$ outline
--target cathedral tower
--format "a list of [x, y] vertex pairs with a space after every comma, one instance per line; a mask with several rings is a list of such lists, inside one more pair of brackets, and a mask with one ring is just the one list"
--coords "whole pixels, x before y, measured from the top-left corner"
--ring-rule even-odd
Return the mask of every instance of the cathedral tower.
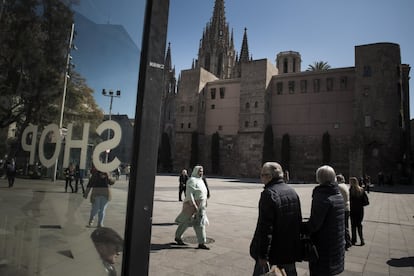
[[216, 0], [212, 18], [207, 24], [200, 41], [198, 57], [195, 67], [199, 68], [201, 67], [212, 73], [221, 79], [228, 79], [233, 77], [233, 69], [235, 65], [235, 54], [233, 38], [233, 34], [229, 32], [229, 27], [226, 21], [224, 5], [224, 0]]

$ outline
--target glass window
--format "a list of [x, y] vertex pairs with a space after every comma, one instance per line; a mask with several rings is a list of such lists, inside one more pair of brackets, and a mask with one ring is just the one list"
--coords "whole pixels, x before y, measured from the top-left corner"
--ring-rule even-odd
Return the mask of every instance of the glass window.
[[326, 87], [327, 91], [332, 91], [333, 89], [334, 79], [332, 78], [327, 78], [327, 80]]
[[248, 109], [250, 108], [250, 103], [248, 102], [245, 104], [245, 108]]
[[363, 76], [366, 77], [371, 77], [372, 72], [371, 71], [371, 66], [367, 65], [364, 65], [363, 70]]
[[295, 81], [289, 81], [288, 84], [289, 93], [292, 94], [295, 92]]
[[344, 76], [340, 78], [340, 88], [342, 89], [346, 89], [347, 87], [347, 78], [348, 77]]
[[277, 82], [277, 94], [279, 95], [283, 94], [283, 82]]
[[[148, 135], [159, 131], [160, 124], [150, 124], [153, 118], [160, 119], [161, 108], [151, 105], [152, 97], [160, 98], [169, 92], [175, 93], [175, 83], [159, 82], [142, 82], [146, 79], [163, 80], [166, 45], [168, 10], [163, 2], [126, 0], [121, 4], [115, 1], [73, 1], [51, 0], [47, 1], [1, 1], [0, 6], [0, 54], [1, 104], [16, 105], [16, 109], [25, 113], [0, 113], [0, 122], [13, 121], [18, 123], [7, 125], [4, 129], [12, 144], [0, 143], [1, 159], [5, 154], [18, 175], [13, 193], [17, 200], [5, 202], [0, 196], [0, 210], [15, 210], [2, 213], [0, 221], [1, 238], [0, 245], [0, 274], [11, 275], [58, 274], [69, 275], [70, 268], [81, 268], [83, 275], [102, 275], [107, 267], [113, 274], [121, 275], [123, 245], [127, 249], [139, 239], [143, 238], [146, 226], [130, 210], [140, 209], [138, 200], [127, 200], [138, 194], [147, 200], [155, 177], [141, 172], [156, 171], [157, 162], [139, 163], [143, 156], [156, 161], [158, 140]], [[141, 141], [148, 142], [139, 154], [135, 149], [134, 133], [139, 133]], [[117, 262], [104, 267], [102, 258], [106, 252], [114, 258], [119, 255]], [[146, 192], [135, 183], [138, 178], [147, 184]], [[163, 121], [170, 117], [170, 107], [163, 109]], [[140, 258], [140, 254], [131, 253], [129, 262]], [[136, 187], [137, 193], [130, 195], [128, 187]], [[105, 214], [102, 208], [97, 212], [99, 203], [108, 208]], [[140, 62], [149, 60], [140, 73]], [[157, 37], [143, 35], [156, 31]], [[15, 129], [12, 136], [7, 133], [8, 128]], [[144, 275], [138, 271], [130, 271], [132, 275]], [[13, 76], [13, 80], [5, 78], [6, 73]], [[117, 189], [109, 189], [113, 183]], [[180, 102], [175, 110], [180, 111]], [[3, 258], [8, 258], [4, 267]], [[146, 49], [151, 49], [151, 57]]]
[[320, 92], [320, 79], [315, 79], [314, 78], [313, 83], [314, 92]]
[[245, 121], [244, 125], [246, 128], [249, 127], [249, 122], [247, 121]]
[[182, 114], [185, 110], [185, 106], [181, 106], [180, 109]]
[[225, 96], [225, 88], [224, 87], [220, 87], [220, 97], [222, 100]]
[[193, 107], [194, 106], [190, 105], [189, 110], [191, 113], [193, 111]]
[[211, 106], [211, 109], [215, 109], [215, 105], [213, 103]]
[[258, 102], [256, 101], [254, 105], [255, 108], [258, 108]]
[[216, 97], [216, 88], [212, 88], [210, 89], [211, 99], [215, 99]]
[[307, 91], [307, 80], [302, 80], [300, 81], [301, 89], [301, 93], [306, 93]]

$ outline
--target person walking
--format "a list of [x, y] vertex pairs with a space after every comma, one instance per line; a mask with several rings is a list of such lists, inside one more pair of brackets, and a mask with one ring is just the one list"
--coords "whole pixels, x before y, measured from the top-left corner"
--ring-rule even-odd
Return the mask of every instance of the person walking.
[[187, 183], [189, 176], [188, 178], [187, 170], [185, 169], [183, 169], [179, 177], [179, 201], [182, 201], [182, 194], [183, 192], [185, 197], [186, 185], [186, 181]]
[[316, 179], [319, 185], [314, 188], [312, 195], [311, 212], [309, 220], [305, 225], [317, 250], [319, 257], [315, 260], [309, 262], [310, 275], [336, 275], [344, 271], [345, 241], [344, 237], [345, 233], [345, 204], [336, 182], [336, 174], [332, 167], [326, 165], [318, 168], [316, 172]]
[[350, 212], [352, 236], [351, 235], [352, 244], [355, 245], [357, 240], [357, 230], [361, 242], [361, 246], [365, 245], [363, 234], [363, 230], [362, 223], [364, 215], [364, 206], [367, 206], [368, 198], [364, 190], [360, 185], [356, 177], [350, 177]]
[[261, 182], [265, 185], [264, 189], [261, 193], [259, 203], [259, 211], [256, 229], [250, 245], [250, 255], [256, 262], [252, 276], [261, 275], [266, 272], [268, 267], [275, 265], [280, 269], [284, 269], [287, 275], [297, 275], [295, 262], [301, 260], [300, 237], [300, 231], [302, 220], [300, 200], [295, 190], [284, 182], [284, 174], [281, 165], [275, 162], [266, 162], [262, 167], [260, 176]]
[[96, 170], [92, 175], [90, 180], [87, 186], [84, 196], [85, 200], [87, 198], [90, 191], [91, 191], [90, 200], [92, 204], [89, 221], [87, 226], [92, 228], [95, 216], [98, 215], [98, 220], [97, 227], [104, 227], [104, 221], [105, 217], [106, 209], [111, 198], [111, 192], [110, 187], [113, 183], [109, 178], [108, 173]]
[[83, 178], [84, 170], [81, 170], [79, 166], [79, 164], [78, 163], [75, 167], [74, 178], [75, 176], [75, 193], [79, 192], [78, 191], [78, 185], [79, 183], [82, 189], [82, 194], [86, 193], [85, 192], [85, 189], [83, 183]]
[[7, 161], [6, 164], [6, 174], [8, 181], [8, 186], [9, 188], [13, 187], [15, 180], [16, 171], [16, 167], [14, 159], [12, 157], [12, 159]]
[[205, 245], [206, 241], [206, 234], [205, 227], [208, 223], [208, 219], [206, 214], [207, 202], [207, 189], [202, 179], [203, 173], [203, 166], [195, 166], [189, 179], [186, 184], [186, 196], [184, 200], [181, 213], [176, 217], [175, 221], [178, 225], [175, 234], [175, 240], [178, 245], [187, 245], [182, 241], [182, 236], [189, 226], [193, 226], [197, 237], [198, 243], [197, 249], [202, 249], [209, 250], [210, 248]]
[[348, 250], [352, 245], [349, 229], [350, 206], [350, 202], [349, 187], [346, 183], [345, 178], [342, 174], [338, 174], [336, 177], [339, 189], [343, 197], [345, 206], [345, 250]]
[[72, 185], [72, 182], [74, 178], [74, 168], [72, 163], [70, 163], [68, 167], [69, 168], [66, 168], [64, 172], [65, 174], [65, 194], [67, 191], [68, 186], [70, 186], [72, 194], [74, 191], [74, 189]]

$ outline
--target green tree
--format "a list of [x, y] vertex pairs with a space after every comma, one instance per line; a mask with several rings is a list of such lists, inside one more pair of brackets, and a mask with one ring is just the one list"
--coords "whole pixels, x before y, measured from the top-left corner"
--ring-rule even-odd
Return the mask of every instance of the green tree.
[[192, 168], [198, 164], [199, 162], [198, 158], [199, 160], [198, 139], [198, 135], [197, 131], [193, 131], [195, 132], [192, 132], [191, 141], [191, 147], [190, 160], [190, 164], [191, 168]]
[[284, 169], [285, 170], [290, 171], [290, 153], [291, 149], [290, 142], [290, 138], [289, 134], [284, 134], [282, 138], [281, 160], [281, 164]]
[[219, 133], [217, 132], [215, 132], [212, 136], [211, 152], [212, 166], [212, 171], [213, 173], [217, 174], [219, 173], [220, 165], [220, 140]]
[[331, 160], [331, 151], [330, 138], [330, 134], [327, 132], [326, 131], [323, 135], [322, 140], [322, 160], [323, 164], [329, 164]]
[[308, 71], [321, 71], [330, 69], [331, 67], [327, 62], [321, 61], [316, 61], [312, 64], [309, 64], [307, 70]]
[[268, 125], [265, 130], [264, 134], [264, 138], [262, 154], [262, 164], [266, 162], [273, 161], [275, 160], [274, 147], [274, 141], [273, 130], [271, 125]]

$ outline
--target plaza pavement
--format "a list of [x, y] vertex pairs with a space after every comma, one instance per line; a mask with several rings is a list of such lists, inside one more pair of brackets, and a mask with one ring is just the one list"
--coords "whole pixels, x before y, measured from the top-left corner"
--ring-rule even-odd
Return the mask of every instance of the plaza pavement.
[[[89, 236], [94, 229], [85, 227], [88, 221], [90, 206], [89, 200], [83, 199], [80, 193], [64, 193], [64, 181], [54, 183], [46, 179], [39, 180], [17, 179], [14, 187], [9, 190], [5, 179], [0, 179], [0, 276], [41, 275], [55, 276], [78, 275], [103, 275], [101, 263]], [[189, 245], [184, 247], [175, 245], [173, 241], [176, 226], [173, 221], [181, 209], [181, 204], [178, 200], [178, 176], [157, 175], [155, 187], [153, 218], [149, 271], [149, 275], [238, 275], [251, 275], [254, 263], [249, 256], [249, 244], [257, 221], [257, 205], [262, 186], [254, 180], [209, 177], [208, 181], [211, 192], [207, 213], [211, 224], [206, 229], [210, 250], [196, 250], [197, 243], [193, 229], [188, 229], [184, 236], [184, 241]], [[364, 229], [366, 246], [353, 246], [346, 252], [345, 271], [340, 275], [414, 275], [414, 186], [396, 186], [374, 187], [369, 195], [370, 204], [365, 210]], [[113, 187], [113, 199], [108, 207], [104, 226], [113, 228], [122, 235], [124, 230], [127, 192], [127, 183], [123, 177]], [[293, 184], [301, 199], [303, 217], [309, 217], [312, 191], [314, 184]], [[297, 263], [298, 275], [309, 275], [306, 262]], [[117, 271], [121, 271], [122, 254], [118, 260]]]

